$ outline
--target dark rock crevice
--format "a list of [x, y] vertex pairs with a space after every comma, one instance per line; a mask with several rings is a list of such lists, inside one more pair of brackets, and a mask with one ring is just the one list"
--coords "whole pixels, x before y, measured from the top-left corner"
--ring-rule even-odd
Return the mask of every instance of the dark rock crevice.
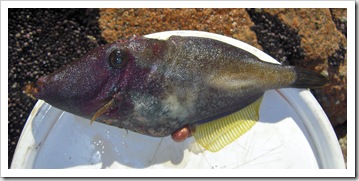
[[247, 11], [255, 25], [250, 28], [256, 33], [258, 39], [258, 43], [263, 47], [263, 51], [267, 53], [280, 62], [285, 65], [294, 65], [296, 60], [300, 60], [304, 58], [305, 54], [303, 50], [300, 46], [301, 38], [298, 31], [286, 25], [279, 20], [278, 17], [270, 15], [270, 14], [265, 12], [259, 11], [255, 9], [247, 9]]
[[329, 9], [332, 17], [332, 19], [335, 24], [337, 29], [346, 37], [347, 37], [347, 22], [346, 18], [342, 17], [343, 18], [338, 18], [335, 16], [333, 11], [335, 10], [332, 8]]

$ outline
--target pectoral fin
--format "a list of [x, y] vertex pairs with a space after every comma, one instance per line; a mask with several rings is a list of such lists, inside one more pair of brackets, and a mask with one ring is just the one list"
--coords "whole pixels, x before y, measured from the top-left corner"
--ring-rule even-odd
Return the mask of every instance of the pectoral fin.
[[231, 143], [251, 129], [258, 120], [259, 118], [259, 109], [263, 96], [257, 100], [246, 107], [236, 112], [231, 114], [203, 124], [196, 125], [194, 130], [192, 134], [198, 143], [211, 152], [215, 152], [220, 150], [227, 145]]

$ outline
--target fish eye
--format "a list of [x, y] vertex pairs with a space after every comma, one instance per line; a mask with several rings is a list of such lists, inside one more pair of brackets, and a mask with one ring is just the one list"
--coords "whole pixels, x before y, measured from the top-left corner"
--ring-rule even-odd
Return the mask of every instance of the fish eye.
[[121, 67], [125, 64], [126, 64], [127, 60], [127, 57], [125, 52], [121, 50], [115, 49], [117, 50], [112, 51], [109, 56], [109, 61], [111, 66], [116, 68], [120, 68]]

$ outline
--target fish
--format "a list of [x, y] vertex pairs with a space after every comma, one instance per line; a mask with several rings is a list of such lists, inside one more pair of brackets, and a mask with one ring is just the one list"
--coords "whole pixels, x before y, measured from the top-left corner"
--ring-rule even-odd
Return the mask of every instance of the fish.
[[[146, 135], [156, 137], [163, 137], [171, 135], [173, 139], [180, 141], [192, 134], [205, 139], [206, 135], [213, 133], [217, 125], [235, 117], [239, 117], [247, 107], [252, 106], [251, 111], [245, 110], [249, 112], [257, 112], [252, 116], [247, 116], [238, 124], [246, 124], [244, 132], [250, 128], [258, 117], [258, 111], [261, 98], [266, 90], [285, 88], [315, 88], [325, 86], [329, 80], [324, 76], [313, 71], [293, 66], [287, 66], [265, 62], [249, 52], [224, 42], [208, 38], [185, 36], [171, 36], [164, 40], [148, 38], [141, 36], [134, 36], [127, 39], [123, 38], [103, 46], [97, 47], [84, 56], [52, 73], [41, 77], [35, 82], [24, 89], [26, 93], [38, 99], [42, 99], [55, 107], [90, 120], [114, 126]], [[244, 131], [239, 131], [241, 135]], [[208, 125], [204, 127], [200, 125]]]

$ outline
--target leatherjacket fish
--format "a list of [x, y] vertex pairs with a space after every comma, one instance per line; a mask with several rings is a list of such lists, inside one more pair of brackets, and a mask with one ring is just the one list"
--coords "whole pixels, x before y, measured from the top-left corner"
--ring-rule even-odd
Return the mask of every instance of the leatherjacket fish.
[[165, 40], [161, 40], [135, 36], [128, 39], [121, 39], [109, 44], [96, 48], [78, 60], [48, 75], [40, 77], [35, 83], [25, 89], [27, 93], [56, 107], [79, 116], [146, 135], [158, 137], [167, 136], [181, 128], [209, 122], [243, 109], [261, 98], [266, 90], [290, 87], [301, 88], [310, 88], [324, 86], [327, 82], [326, 77], [312, 71], [292, 66], [283, 66], [262, 61], [252, 54], [242, 49], [213, 39], [193, 37], [172, 36]]

